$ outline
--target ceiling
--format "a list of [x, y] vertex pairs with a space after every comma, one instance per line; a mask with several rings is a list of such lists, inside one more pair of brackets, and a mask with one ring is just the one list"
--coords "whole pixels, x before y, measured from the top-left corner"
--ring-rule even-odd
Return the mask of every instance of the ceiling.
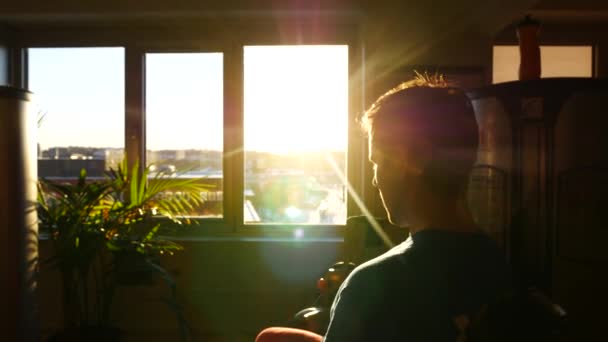
[[[494, 0], [399, 0], [335, 0], [331, 1], [311, 0], [229, 0], [219, 1], [197, 0], [55, 0], [22, 0], [5, 2], [0, 8], [0, 23], [19, 28], [20, 27], [42, 24], [64, 25], [71, 23], [95, 23], [172, 20], [179, 19], [194, 19], [217, 17], [256, 17], [272, 15], [293, 15], [324, 14], [370, 18], [371, 22], [391, 22], [398, 26], [435, 27], [441, 28], [446, 25], [467, 27], [480, 32], [495, 33], [537, 4], [540, 0], [512, 0], [508, 1]], [[547, 4], [537, 8], [538, 11], [548, 11]], [[543, 3], [552, 3], [546, 0], [540, 2], [539, 7]]]
[[566, 21], [570, 20], [601, 21], [608, 20], [608, 1], [604, 0], [462, 0], [325, 0], [225, 0], [221, 1], [199, 0], [55, 0], [21, 0], [19, 1], [5, 1], [0, 8], [0, 23], [16, 26], [34, 25], [40, 23], [64, 24], [78, 22], [101, 22], [167, 20], [182, 18], [198, 19], [208, 17], [250, 17], [274, 15], [290, 15], [323, 14], [380, 18], [384, 21], [391, 20], [401, 25], [421, 25], [441, 27], [443, 24], [455, 21], [480, 32], [495, 33], [525, 14], [531, 14], [545, 21]]
[[608, 21], [608, 1], [604, 0], [541, 0], [528, 11], [535, 16], [540, 18], [544, 21]]

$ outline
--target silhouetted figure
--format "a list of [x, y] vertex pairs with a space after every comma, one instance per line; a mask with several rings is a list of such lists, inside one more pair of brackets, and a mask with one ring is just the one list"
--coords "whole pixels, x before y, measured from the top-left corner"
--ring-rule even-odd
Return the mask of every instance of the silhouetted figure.
[[[410, 238], [386, 253], [359, 266], [350, 274], [340, 288], [332, 306], [330, 323], [324, 340], [328, 342], [342, 341], [465, 341], [467, 329], [472, 319], [487, 302], [495, 298], [510, 287], [510, 273], [502, 252], [495, 243], [475, 225], [466, 203], [465, 192], [471, 168], [477, 158], [478, 128], [470, 101], [462, 91], [448, 86], [441, 76], [418, 75], [415, 79], [402, 84], [380, 97], [362, 117], [361, 123], [369, 138], [369, 157], [374, 169], [373, 183], [378, 189], [390, 223], [410, 230]], [[266, 338], [262, 332], [260, 339]]]

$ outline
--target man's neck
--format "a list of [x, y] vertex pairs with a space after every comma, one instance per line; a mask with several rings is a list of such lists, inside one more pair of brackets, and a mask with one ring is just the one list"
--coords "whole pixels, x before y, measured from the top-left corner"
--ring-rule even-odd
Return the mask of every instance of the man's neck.
[[457, 232], [478, 232], [479, 228], [476, 225], [464, 200], [455, 199], [453, 200], [430, 200], [423, 203], [418, 203], [416, 213], [410, 222], [409, 227], [410, 234], [415, 234], [416, 232], [428, 229]]

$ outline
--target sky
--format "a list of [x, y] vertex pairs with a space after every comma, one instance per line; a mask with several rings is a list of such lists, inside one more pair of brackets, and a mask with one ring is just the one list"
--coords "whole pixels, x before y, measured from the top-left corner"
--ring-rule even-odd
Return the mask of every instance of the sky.
[[28, 50], [28, 89], [34, 93], [34, 100], [39, 110], [44, 116], [38, 132], [38, 141], [43, 149], [55, 146], [78, 146], [89, 145], [95, 147], [124, 147], [124, 48], [89, 48], [85, 49], [65, 48], [57, 49], [37, 48]]
[[348, 124], [348, 46], [309, 46], [301, 47], [279, 46], [252, 46], [244, 48], [244, 81], [245, 93], [244, 97], [245, 119], [245, 150], [260, 150], [284, 153], [327, 149], [337, 151], [346, 149]]
[[[348, 46], [253, 46], [244, 48], [245, 149], [278, 153], [346, 149], [348, 124]], [[37, 136], [42, 149], [59, 146], [124, 147], [124, 49], [119, 47], [107, 48], [32, 48], [28, 50], [29, 65], [29, 88], [34, 94], [39, 110], [44, 116]], [[223, 143], [223, 53], [156, 53], [146, 55], [146, 132], [148, 149], [200, 149], [221, 150]]]
[[[344, 45], [322, 46], [244, 46], [244, 85], [245, 149], [278, 153], [327, 150], [345, 150], [347, 145], [348, 117], [348, 46]], [[120, 47], [104, 48], [32, 48], [28, 49], [29, 63], [29, 89], [34, 93], [39, 112], [44, 116], [37, 136], [42, 149], [59, 146], [124, 147], [124, 49]], [[147, 147], [152, 150], [171, 149], [200, 149], [221, 150], [223, 143], [223, 53], [170, 53], [146, 54], [146, 123]], [[541, 46], [542, 77], [567, 76], [592, 76], [592, 48], [588, 46]], [[519, 51], [517, 46], [495, 46], [493, 56], [493, 83], [517, 80]]]

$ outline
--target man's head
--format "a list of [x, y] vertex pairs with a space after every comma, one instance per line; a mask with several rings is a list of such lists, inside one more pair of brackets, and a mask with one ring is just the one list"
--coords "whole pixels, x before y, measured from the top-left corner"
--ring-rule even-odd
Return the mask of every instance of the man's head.
[[401, 84], [380, 97], [364, 114], [361, 123], [369, 138], [369, 159], [374, 165], [374, 182], [378, 187], [384, 205], [392, 223], [399, 225], [407, 225], [407, 217], [418, 194], [425, 193], [443, 201], [456, 201], [461, 198], [467, 183], [470, 170], [476, 159], [478, 139], [478, 128], [470, 101], [461, 90], [448, 86], [442, 76], [419, 76], [413, 80]]

